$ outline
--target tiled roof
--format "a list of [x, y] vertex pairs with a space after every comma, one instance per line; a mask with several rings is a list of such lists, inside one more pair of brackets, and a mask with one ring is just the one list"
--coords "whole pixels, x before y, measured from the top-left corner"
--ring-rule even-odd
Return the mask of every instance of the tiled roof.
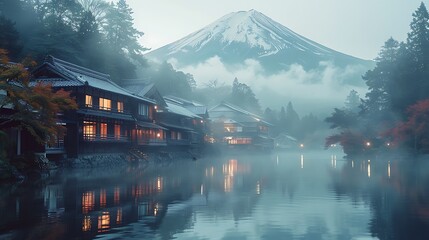
[[170, 95], [166, 96], [163, 98], [167, 101], [175, 102], [177, 104], [184, 106], [191, 106], [200, 107], [204, 107], [206, 106], [202, 104], [197, 102], [188, 100], [174, 96]]
[[223, 116], [226, 117], [233, 119], [238, 122], [242, 122], [242, 123], [246, 122], [250, 123], [251, 122], [261, 122], [268, 125], [272, 125], [271, 123], [267, 122], [261, 117], [260, 116], [253, 113], [247, 111], [241, 108], [229, 103], [224, 102], [212, 108], [209, 111], [210, 118], [213, 119], [219, 118]]
[[184, 107], [195, 114], [202, 115], [208, 114], [207, 113], [207, 107], [205, 106], [186, 106]]
[[201, 118], [201, 117], [197, 115], [185, 108], [179, 105], [175, 104], [171, 102], [167, 102], [167, 106], [168, 112], [174, 113], [180, 115], [192, 118]]
[[[35, 81], [45, 81], [52, 84], [56, 87], [81, 86], [86, 84], [92, 87], [115, 93], [131, 97], [140, 99], [148, 102], [155, 103], [153, 100], [140, 96], [135, 95], [110, 80], [110, 75], [102, 73], [58, 59], [52, 56], [48, 56], [42, 66], [46, 65], [64, 77], [65, 78], [53, 78], [49, 80], [45, 78], [39, 79], [35, 79]], [[40, 68], [39, 66], [35, 71]]]
[[194, 129], [192, 128], [187, 127], [173, 124], [161, 122], [160, 124], [168, 128], [182, 129], [185, 130], [190, 131], [194, 131]]

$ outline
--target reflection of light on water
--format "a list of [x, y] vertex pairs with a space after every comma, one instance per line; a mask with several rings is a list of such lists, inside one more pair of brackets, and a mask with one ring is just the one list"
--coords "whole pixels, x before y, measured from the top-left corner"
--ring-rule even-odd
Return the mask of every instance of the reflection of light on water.
[[351, 163], [352, 168], [354, 168], [354, 160], [352, 160]]
[[276, 161], [277, 166], [279, 163], [279, 156], [277, 154]]
[[259, 195], [260, 195], [261, 191], [260, 187], [260, 183], [261, 182], [257, 181], [256, 188], [256, 194]]
[[82, 231], [85, 232], [86, 232], [91, 230], [91, 220], [90, 216], [84, 216], [84, 218], [82, 224]]
[[82, 213], [85, 214], [89, 212], [90, 211], [94, 210], [95, 202], [95, 195], [93, 191], [89, 192], [87, 192], [83, 193], [82, 198]]
[[368, 160], [368, 163], [367, 172], [369, 179], [371, 176], [371, 169], [370, 160]]
[[205, 171], [205, 175], [206, 177], [211, 176], [211, 177], [214, 176], [214, 167], [212, 167], [214, 166], [210, 167], [210, 169], [206, 169]]
[[158, 192], [162, 192], [163, 184], [163, 178], [161, 177], [157, 177], [157, 190]]
[[231, 192], [233, 183], [233, 176], [225, 176], [224, 181], [224, 191], [227, 192]]
[[391, 170], [390, 161], [388, 161], [387, 173], [389, 178], [391, 177]]
[[301, 167], [303, 170], [304, 166], [304, 157], [302, 154], [300, 158], [301, 162]]
[[157, 216], [159, 209], [159, 203], [156, 203], [155, 207], [154, 208], [154, 216]]
[[98, 217], [98, 232], [103, 232], [107, 231], [110, 227], [110, 217], [109, 212], [102, 212], [102, 215]]
[[336, 155], [331, 155], [331, 164], [333, 168], [336, 168]]
[[100, 192], [100, 207], [102, 208], [106, 207], [106, 191], [105, 189], [101, 189]]
[[117, 210], [116, 221], [117, 224], [121, 224], [122, 222], [122, 208], [118, 208]]
[[115, 187], [114, 190], [114, 204], [116, 205], [120, 203], [120, 189], [119, 187]]
[[200, 194], [203, 195], [204, 191], [204, 186], [205, 185], [201, 184], [200, 189]]

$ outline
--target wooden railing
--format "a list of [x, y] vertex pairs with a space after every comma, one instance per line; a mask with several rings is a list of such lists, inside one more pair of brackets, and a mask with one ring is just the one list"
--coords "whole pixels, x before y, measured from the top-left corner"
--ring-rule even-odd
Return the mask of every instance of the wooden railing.
[[88, 141], [107, 142], [129, 142], [130, 140], [130, 138], [128, 136], [124, 135], [110, 135], [92, 134], [84, 134], [83, 137], [84, 141]]
[[113, 108], [101, 107], [98, 105], [94, 105], [82, 104], [84, 105], [80, 105], [80, 106], [81, 109], [85, 108], [95, 110], [105, 111], [115, 113], [119, 113], [128, 114], [132, 113], [130, 111], [126, 111], [122, 109], [120, 112], [117, 108]]

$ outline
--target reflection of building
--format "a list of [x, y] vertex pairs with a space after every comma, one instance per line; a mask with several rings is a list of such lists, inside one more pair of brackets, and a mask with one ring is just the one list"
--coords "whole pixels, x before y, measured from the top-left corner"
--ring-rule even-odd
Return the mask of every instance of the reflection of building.
[[272, 126], [271, 124], [265, 121], [259, 116], [249, 112], [231, 104], [223, 102], [209, 110], [212, 132], [216, 142], [230, 146], [251, 146], [258, 147], [262, 149], [273, 149], [273, 139], [269, 137], [269, 131]]

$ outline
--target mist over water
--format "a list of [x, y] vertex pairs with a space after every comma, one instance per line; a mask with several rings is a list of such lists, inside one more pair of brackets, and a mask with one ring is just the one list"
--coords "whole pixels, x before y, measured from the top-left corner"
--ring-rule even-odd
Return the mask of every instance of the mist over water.
[[[108, 239], [243, 239], [373, 239], [423, 239], [413, 237], [428, 236], [427, 229], [429, 218], [427, 213], [429, 198], [428, 190], [424, 187], [428, 179], [396, 159], [364, 159], [344, 160], [342, 154], [334, 149], [322, 151], [301, 149], [269, 154], [232, 153], [190, 161], [175, 161], [121, 168], [66, 170], [59, 172], [52, 172], [50, 177], [40, 182], [25, 183], [14, 188], [2, 188], [0, 198], [0, 211], [5, 214], [0, 223], [0, 237], [8, 239], [45, 239], [53, 236], [57, 239], [95, 238]], [[406, 195], [403, 191], [413, 193]]]

